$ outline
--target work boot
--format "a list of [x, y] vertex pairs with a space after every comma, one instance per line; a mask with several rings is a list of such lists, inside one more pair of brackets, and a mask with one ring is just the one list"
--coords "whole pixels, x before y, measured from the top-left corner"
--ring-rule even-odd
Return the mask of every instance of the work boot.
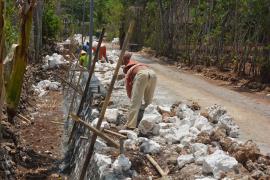
[[137, 126], [136, 126], [137, 128], [139, 124], [143, 118], [144, 112], [145, 110], [144, 109], [140, 109], [138, 113], [137, 122]]

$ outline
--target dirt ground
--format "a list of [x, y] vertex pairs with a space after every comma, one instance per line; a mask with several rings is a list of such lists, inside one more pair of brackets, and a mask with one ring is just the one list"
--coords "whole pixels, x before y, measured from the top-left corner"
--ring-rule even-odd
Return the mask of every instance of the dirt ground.
[[201, 75], [195, 74], [178, 69], [175, 65], [168, 65], [156, 58], [142, 55], [138, 53], [133, 57], [136, 60], [147, 64], [156, 71], [158, 77], [158, 81], [155, 99], [154, 99], [157, 104], [171, 104], [177, 101], [187, 102], [188, 104], [193, 101], [197, 102], [201, 105], [203, 109], [212, 105], [217, 104], [224, 106], [234, 118], [236, 123], [239, 125], [241, 131], [240, 140], [247, 140], [252, 139], [259, 145], [263, 153], [270, 153], [270, 135], [269, 131], [270, 127], [270, 101], [269, 97], [261, 96], [263, 95], [252, 94], [245, 92], [238, 92], [227, 86], [222, 86], [219, 82], [206, 78]]
[[36, 109], [37, 107], [37, 112], [33, 113], [33, 122], [31, 125], [22, 127], [20, 134], [21, 140], [25, 146], [27, 146], [31, 148], [37, 152], [44, 153], [54, 158], [59, 159], [63, 158], [62, 147], [63, 147], [62, 140], [62, 136], [64, 131], [63, 122], [63, 118], [62, 101], [63, 99], [61, 91], [50, 91], [49, 94], [41, 98], [37, 98], [35, 103]]

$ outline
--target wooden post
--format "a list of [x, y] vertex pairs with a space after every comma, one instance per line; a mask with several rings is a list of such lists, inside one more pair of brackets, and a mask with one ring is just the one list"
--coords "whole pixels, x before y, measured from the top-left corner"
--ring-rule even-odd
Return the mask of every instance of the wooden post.
[[[85, 102], [85, 100], [87, 96], [90, 86], [91, 79], [95, 69], [95, 65], [98, 59], [99, 50], [105, 33], [105, 28], [103, 28], [99, 40], [97, 47], [97, 49], [94, 59], [92, 63], [92, 65], [90, 69], [88, 78], [83, 95], [77, 112], [77, 116], [81, 117], [80, 116], [82, 109], [83, 111], [83, 106]], [[68, 145], [70, 143], [73, 137], [75, 131], [77, 127], [77, 123], [75, 121], [75, 125], [74, 123], [73, 127], [68, 141]], [[92, 43], [91, 41], [90, 43]]]
[[[67, 123], [69, 120], [69, 116], [73, 109], [73, 105], [75, 100], [76, 93], [75, 89], [72, 96], [72, 99], [70, 105], [68, 114], [67, 119]], [[81, 78], [83, 73], [81, 70], [79, 76], [76, 86], [77, 87], [78, 87], [80, 83]]]
[[107, 142], [117, 148], [121, 148], [120, 147], [119, 143], [117, 143], [105, 134], [101, 133], [103, 132], [101, 131], [87, 123], [82, 120], [77, 116], [73, 114], [70, 115], [71, 117], [74, 121], [82, 124], [95, 134], [100, 137]]
[[[100, 129], [108, 104], [109, 104], [112, 92], [120, 67], [122, 64], [123, 57], [129, 41], [129, 39], [132, 33], [134, 25], [134, 21], [132, 21], [130, 25], [126, 36], [125, 39], [122, 50], [121, 51], [119, 59], [117, 63], [116, 68], [114, 72], [113, 78], [112, 78], [110, 86], [104, 102], [97, 125], [96, 129]], [[84, 180], [84, 176], [85, 176], [88, 165], [91, 159], [92, 155], [94, 151], [94, 146], [97, 138], [97, 134], [93, 134], [91, 139], [91, 143], [88, 150], [88, 153], [85, 160], [81, 173], [79, 180]]]
[[146, 154], [147, 159], [148, 159], [151, 163], [157, 170], [164, 179], [167, 175], [155, 160], [148, 154]]
[[103, 131], [110, 134], [120, 137], [122, 139], [127, 139], [128, 137], [122, 134], [112, 131], [105, 129]]

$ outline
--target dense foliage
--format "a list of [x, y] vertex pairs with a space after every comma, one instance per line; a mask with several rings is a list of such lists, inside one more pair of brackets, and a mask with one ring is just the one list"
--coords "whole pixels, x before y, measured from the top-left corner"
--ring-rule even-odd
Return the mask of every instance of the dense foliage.
[[[100, 31], [104, 26], [107, 30], [107, 34], [109, 37], [109, 39], [113, 37], [118, 36], [118, 32], [119, 28], [120, 20], [122, 13], [123, 6], [121, 0], [94, 0], [94, 29], [95, 33]], [[81, 28], [73, 28], [74, 33], [81, 33], [82, 31], [83, 12], [85, 12], [85, 16], [84, 19], [85, 21], [84, 26], [84, 31], [85, 33], [89, 32], [89, 18], [90, 0], [62, 0], [62, 10], [63, 8], [62, 16], [68, 19], [69, 19], [69, 24], [76, 24], [77, 27], [79, 26]]]
[[5, 24], [5, 31], [4, 29], [5, 34], [5, 38], [7, 47], [9, 47], [14, 43], [16, 43], [18, 36], [18, 16], [17, 10], [14, 1], [6, 1]]
[[[246, 75], [252, 77], [260, 77], [264, 81], [270, 81], [270, 60], [269, 56], [270, 30], [270, 0], [203, 0], [151, 0], [147, 1], [129, 1], [128, 7], [131, 5], [139, 7], [141, 12], [136, 24], [141, 24], [142, 30], [138, 32], [143, 40], [137, 41], [137, 43], [143, 42], [143, 45], [149, 46], [156, 50], [159, 54], [165, 55], [180, 62], [185, 63], [191, 66], [200, 64], [210, 66], [216, 66], [222, 69], [232, 68], [240, 75]], [[130, 15], [126, 12], [126, 16]]]
[[60, 17], [56, 15], [56, 11], [57, 1], [45, 1], [44, 10], [42, 20], [42, 28], [43, 26], [42, 32], [43, 38], [57, 38], [57, 37], [59, 34], [60, 33], [61, 21]]

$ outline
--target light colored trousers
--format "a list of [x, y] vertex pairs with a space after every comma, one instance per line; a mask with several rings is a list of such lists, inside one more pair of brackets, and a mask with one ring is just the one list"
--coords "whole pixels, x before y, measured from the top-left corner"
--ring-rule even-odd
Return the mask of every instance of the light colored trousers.
[[143, 69], [138, 72], [134, 78], [133, 83], [131, 98], [131, 104], [129, 110], [128, 120], [127, 125], [128, 128], [136, 128], [137, 124], [137, 119], [139, 110], [142, 104], [142, 100], [144, 99], [144, 108], [145, 108], [150, 104], [152, 103], [153, 98], [156, 85], [157, 79], [156, 75], [154, 71], [150, 69]]

